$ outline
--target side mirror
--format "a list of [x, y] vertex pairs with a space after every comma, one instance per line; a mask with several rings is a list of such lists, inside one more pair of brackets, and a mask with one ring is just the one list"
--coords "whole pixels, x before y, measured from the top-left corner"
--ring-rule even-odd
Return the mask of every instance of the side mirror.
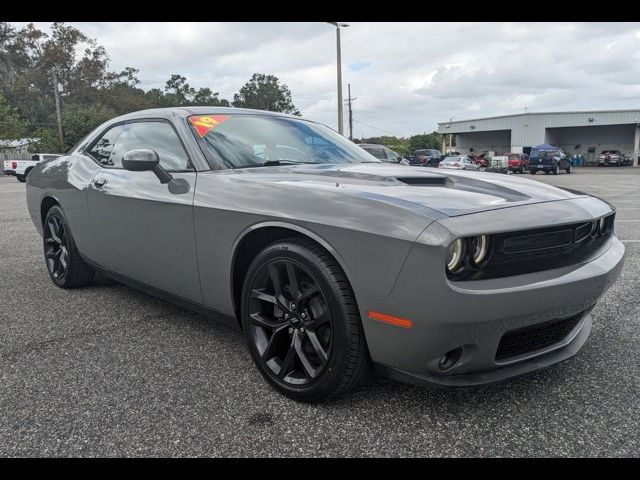
[[145, 171], [152, 170], [155, 166], [159, 165], [159, 156], [155, 151], [148, 149], [137, 149], [126, 152], [122, 159], [122, 165], [124, 169], [131, 171]]
[[147, 171], [151, 170], [158, 178], [162, 184], [167, 184], [174, 178], [159, 164], [159, 156], [154, 150], [148, 149], [134, 149], [125, 153], [122, 159], [122, 165], [124, 169], [131, 171]]

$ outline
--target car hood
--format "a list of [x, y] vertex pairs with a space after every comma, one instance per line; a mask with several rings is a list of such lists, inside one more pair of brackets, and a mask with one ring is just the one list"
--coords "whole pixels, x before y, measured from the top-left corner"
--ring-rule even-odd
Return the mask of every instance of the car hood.
[[446, 216], [455, 216], [522, 205], [559, 201], [588, 196], [512, 175], [493, 173], [432, 169], [384, 164], [353, 164], [333, 165], [316, 165], [274, 166], [232, 170], [221, 172], [230, 175], [238, 175], [242, 181], [276, 183], [285, 186], [309, 189], [337, 189], [344, 194], [365, 197], [378, 201], [406, 206], [410, 203], [435, 210]]

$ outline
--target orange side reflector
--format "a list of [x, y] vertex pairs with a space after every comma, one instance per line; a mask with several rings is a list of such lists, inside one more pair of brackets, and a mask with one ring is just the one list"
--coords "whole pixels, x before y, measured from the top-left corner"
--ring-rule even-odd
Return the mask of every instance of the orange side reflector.
[[396, 326], [407, 329], [411, 329], [413, 325], [413, 321], [411, 320], [398, 317], [394, 316], [371, 310], [368, 310], [368, 317], [371, 319], [376, 320], [390, 324]]

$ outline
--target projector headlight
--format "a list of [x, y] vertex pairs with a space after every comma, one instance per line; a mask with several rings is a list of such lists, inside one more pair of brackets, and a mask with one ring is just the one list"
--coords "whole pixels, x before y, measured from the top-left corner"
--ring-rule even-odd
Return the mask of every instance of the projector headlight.
[[472, 239], [471, 246], [472, 257], [473, 261], [476, 266], [482, 266], [486, 261], [488, 257], [489, 249], [489, 239], [487, 235], [480, 235]]
[[465, 243], [462, 239], [458, 239], [453, 242], [449, 248], [448, 252], [447, 263], [447, 270], [451, 273], [459, 273], [463, 268], [465, 264], [466, 251]]

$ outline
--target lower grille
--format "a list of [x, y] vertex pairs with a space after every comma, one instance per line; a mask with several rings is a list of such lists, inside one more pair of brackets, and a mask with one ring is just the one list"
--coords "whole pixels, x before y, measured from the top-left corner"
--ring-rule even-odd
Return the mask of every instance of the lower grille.
[[581, 312], [573, 316], [561, 319], [556, 319], [522, 328], [509, 331], [503, 335], [497, 350], [495, 360], [500, 361], [515, 357], [551, 346], [563, 340], [576, 326], [585, 314], [585, 312]]

